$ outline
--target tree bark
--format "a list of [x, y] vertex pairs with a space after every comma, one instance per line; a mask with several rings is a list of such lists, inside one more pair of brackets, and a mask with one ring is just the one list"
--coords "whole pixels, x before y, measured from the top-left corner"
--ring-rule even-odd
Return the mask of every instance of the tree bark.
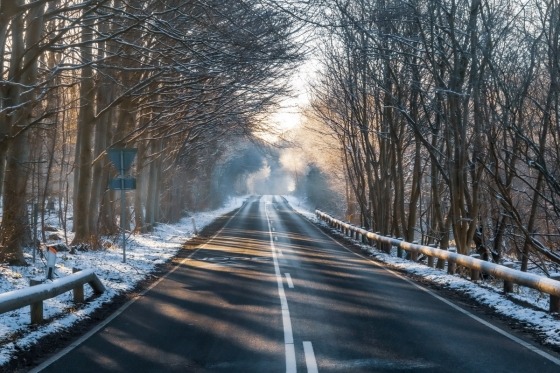
[[96, 92], [94, 84], [94, 71], [91, 63], [93, 59], [93, 49], [92, 45], [93, 33], [91, 29], [93, 26], [93, 19], [85, 19], [82, 31], [82, 44], [80, 48], [81, 55], [84, 63], [82, 70], [80, 86], [80, 107], [78, 119], [78, 132], [75, 159], [76, 166], [75, 171], [77, 176], [76, 180], [74, 198], [74, 214], [73, 219], [75, 235], [72, 244], [89, 243], [92, 237], [92, 233], [90, 230], [90, 201], [92, 185], [92, 162], [93, 158], [92, 149], [93, 133], [95, 122], [95, 118]]
[[[12, 264], [24, 265], [23, 244], [28, 236], [29, 228], [26, 191], [29, 172], [27, 168], [29, 156], [28, 126], [32, 119], [34, 99], [36, 93], [34, 89], [28, 89], [25, 93], [19, 85], [10, 87], [5, 102], [6, 107], [16, 107], [21, 105], [21, 108], [15, 110], [11, 117], [5, 125], [10, 135], [5, 172], [3, 202], [3, 218], [0, 232], [2, 248], [0, 252], [0, 261], [7, 261]], [[37, 62], [40, 51], [38, 44], [42, 35], [43, 23], [43, 6], [37, 6], [30, 9], [26, 23], [24, 23], [23, 14], [16, 16], [12, 23], [12, 58], [10, 64], [10, 78], [22, 86], [33, 87], [37, 80]], [[19, 0], [18, 5], [23, 3]]]

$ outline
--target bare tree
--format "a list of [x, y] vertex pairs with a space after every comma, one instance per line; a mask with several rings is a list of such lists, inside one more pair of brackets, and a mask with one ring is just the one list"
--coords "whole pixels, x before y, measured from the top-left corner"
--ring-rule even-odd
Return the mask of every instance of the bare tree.
[[[154, 1], [144, 2], [112, 0], [76, 2], [61, 0], [0, 2], [0, 95], [0, 176], [2, 183], [3, 210], [1, 236], [1, 260], [23, 263], [23, 239], [29, 229], [27, 200], [40, 184], [36, 176], [31, 184], [27, 183], [31, 162], [42, 162], [43, 152], [33, 152], [33, 159], [28, 159], [29, 135], [40, 142], [47, 138], [33, 129], [50, 125], [52, 138], [62, 138], [62, 146], [49, 145], [48, 170], [57, 169], [59, 185], [59, 206], [66, 211], [69, 205], [62, 196], [72, 194], [75, 236], [74, 243], [88, 242], [100, 233], [110, 233], [116, 226], [113, 211], [114, 199], [106, 187], [111, 170], [106, 166], [105, 150], [112, 146], [139, 146], [138, 171], [143, 175], [136, 200], [137, 224], [144, 225], [144, 208], [151, 226], [159, 218], [178, 218], [183, 204], [162, 210], [161, 199], [169, 201], [168, 191], [188, 205], [188, 199], [181, 188], [164, 188], [176, 171], [185, 169], [186, 151], [207, 146], [223, 138], [251, 138], [253, 129], [260, 125], [259, 117], [275, 104], [288, 89], [282, 80], [300, 57], [299, 48], [292, 38], [298, 30], [291, 18], [270, 6], [250, 1]], [[216, 157], [207, 157], [209, 176]], [[51, 191], [44, 184], [43, 205]], [[70, 150], [74, 151], [74, 164], [68, 163]]]
[[332, 0], [314, 2], [315, 10], [306, 15], [293, 8], [288, 10], [321, 30], [326, 40], [322, 55], [323, 68], [320, 82], [315, 87], [314, 109], [317, 117], [337, 134], [346, 159], [346, 170], [360, 208], [380, 231], [414, 239], [418, 230], [426, 241], [438, 243], [443, 249], [454, 244], [462, 254], [477, 249], [498, 261], [504, 249], [510, 256], [516, 247], [525, 270], [531, 262], [545, 269], [545, 260], [558, 262], [556, 225], [550, 223], [557, 220], [557, 185], [558, 141], [552, 127], [558, 117], [558, 22], [558, 5], [556, 1], [517, 3], [507, 0], [421, 1]]

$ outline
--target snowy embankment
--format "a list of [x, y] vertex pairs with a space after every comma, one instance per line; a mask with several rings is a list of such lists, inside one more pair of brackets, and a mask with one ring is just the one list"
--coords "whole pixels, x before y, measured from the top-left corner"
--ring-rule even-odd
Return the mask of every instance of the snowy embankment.
[[[483, 282], [474, 283], [458, 274], [450, 275], [443, 271], [431, 268], [419, 262], [414, 262], [396, 257], [396, 250], [390, 255], [346, 237], [344, 238], [361, 247], [365, 255], [372, 257], [377, 261], [385, 263], [388, 267], [400, 270], [421, 277], [425, 280], [460, 293], [480, 303], [490, 307], [500, 314], [513, 319], [522, 324], [528, 329], [535, 331], [542, 337], [545, 343], [560, 348], [560, 318], [558, 314], [551, 314], [547, 311], [549, 296], [531, 289], [515, 285], [513, 294], [504, 295], [503, 290], [503, 282], [499, 280], [487, 280]], [[321, 221], [310, 211], [295, 198], [288, 196], [285, 197], [296, 211], [311, 221], [330, 229], [326, 224]], [[333, 229], [332, 234], [342, 237], [340, 233]], [[531, 307], [525, 307], [518, 304], [521, 303], [531, 305]]]
[[[123, 255], [119, 240], [108, 249], [99, 251], [87, 251], [59, 252], [56, 263], [55, 278], [60, 278], [72, 274], [72, 268], [88, 269], [92, 268], [108, 290], [100, 296], [92, 299], [82, 306], [75, 307], [72, 301], [72, 292], [68, 292], [51, 299], [44, 301], [44, 317], [50, 322], [39, 326], [30, 326], [30, 306], [0, 315], [0, 366], [9, 362], [15, 352], [23, 350], [36, 343], [38, 339], [65, 329], [78, 321], [88, 318], [88, 315], [118, 295], [133, 290], [139, 282], [146, 279], [158, 264], [162, 264], [174, 257], [183, 244], [194, 236], [193, 218], [198, 230], [202, 229], [217, 218], [241, 206], [245, 199], [235, 198], [224, 208], [213, 211], [196, 213], [174, 225], [158, 224], [153, 233], [142, 235], [127, 236], [126, 263], [122, 263]], [[0, 293], [29, 287], [30, 278], [46, 278], [45, 261], [37, 256], [34, 264], [32, 260], [32, 251], [24, 253], [30, 265], [26, 267], [0, 266]], [[84, 288], [86, 298], [94, 294], [87, 284]]]

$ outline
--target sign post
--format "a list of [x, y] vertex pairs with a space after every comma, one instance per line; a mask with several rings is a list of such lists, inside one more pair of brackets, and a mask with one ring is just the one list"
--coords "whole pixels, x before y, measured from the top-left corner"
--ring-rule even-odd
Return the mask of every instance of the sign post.
[[57, 251], [55, 247], [53, 246], [48, 246], [46, 250], [47, 270], [46, 278], [50, 280], [52, 280], [53, 279], [54, 269], [57, 257]]
[[125, 176], [129, 169], [137, 153], [137, 149], [131, 148], [112, 148], [108, 150], [108, 155], [110, 160], [119, 172], [119, 176], [117, 178], [110, 181], [110, 188], [114, 190], [121, 190], [121, 215], [120, 222], [122, 234], [123, 259], [123, 263], [126, 263], [126, 244], [125, 227], [126, 211], [125, 190], [132, 190], [136, 188], [136, 180], [133, 178]]

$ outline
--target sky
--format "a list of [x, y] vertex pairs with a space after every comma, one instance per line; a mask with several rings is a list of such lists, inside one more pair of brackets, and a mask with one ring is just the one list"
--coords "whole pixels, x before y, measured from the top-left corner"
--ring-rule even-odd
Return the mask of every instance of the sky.
[[293, 74], [289, 83], [293, 91], [293, 95], [282, 100], [279, 110], [270, 116], [270, 121], [273, 127], [280, 132], [284, 132], [296, 128], [303, 123], [304, 118], [301, 110], [308, 105], [310, 101], [309, 83], [312, 81], [316, 74], [317, 64], [317, 59], [309, 57]]

